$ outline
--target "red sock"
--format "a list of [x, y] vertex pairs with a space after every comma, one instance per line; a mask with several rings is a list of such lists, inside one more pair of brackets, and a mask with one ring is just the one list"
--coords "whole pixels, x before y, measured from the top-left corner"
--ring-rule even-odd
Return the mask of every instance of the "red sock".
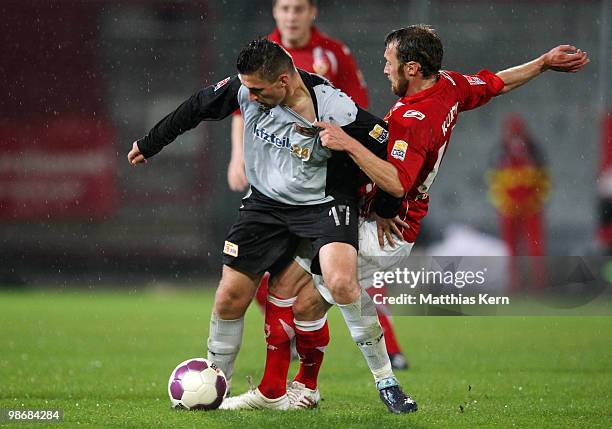
[[[376, 309], [379, 321], [382, 327], [384, 335], [387, 352], [389, 354], [401, 353], [400, 347], [396, 337], [392, 323], [388, 313], [388, 309], [385, 305], [381, 304], [376, 306]], [[375, 293], [381, 293], [385, 295], [387, 294], [384, 288], [375, 288], [371, 287], [366, 290], [371, 297]]]
[[265, 314], [266, 307], [268, 294], [268, 284], [270, 275], [267, 271], [261, 279], [256, 295], [256, 301], [262, 312]]
[[300, 357], [300, 368], [294, 380], [304, 384], [309, 389], [316, 389], [317, 385], [318, 374], [323, 360], [325, 349], [329, 342], [329, 332], [326, 317], [317, 321], [295, 321], [296, 331], [296, 345], [298, 353]]
[[286, 388], [287, 376], [291, 358], [290, 345], [291, 338], [295, 336], [292, 305], [296, 298], [284, 299], [280, 299], [270, 295], [268, 299], [265, 311], [265, 329], [267, 348], [267, 352], [265, 369], [263, 377], [258, 387], [260, 391], [266, 398], [271, 399], [279, 398], [286, 393]]

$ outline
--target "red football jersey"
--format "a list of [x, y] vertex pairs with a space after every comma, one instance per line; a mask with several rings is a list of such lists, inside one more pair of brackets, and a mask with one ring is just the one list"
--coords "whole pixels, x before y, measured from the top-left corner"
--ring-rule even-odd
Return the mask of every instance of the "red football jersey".
[[311, 37], [308, 43], [302, 48], [292, 49], [282, 45], [280, 32], [277, 28], [267, 38], [277, 43], [284, 47], [291, 55], [297, 68], [310, 72], [316, 73], [326, 78], [335, 86], [347, 94], [361, 107], [365, 109], [368, 107], [368, 95], [364, 79], [348, 47], [342, 43], [320, 32], [314, 25], [311, 29]]
[[399, 216], [410, 226], [403, 231], [403, 238], [410, 243], [415, 241], [420, 228], [420, 221], [427, 214], [429, 198], [429, 190], [439, 170], [441, 162], [448, 147], [453, 129], [457, 121], [458, 113], [478, 107], [486, 103], [503, 89], [505, 83], [497, 76], [486, 69], [475, 75], [465, 75], [450, 71], [441, 71], [439, 79], [434, 86], [413, 95], [401, 98], [392, 108], [385, 118], [389, 125], [388, 161], [395, 165], [398, 170], [400, 180], [406, 193]]

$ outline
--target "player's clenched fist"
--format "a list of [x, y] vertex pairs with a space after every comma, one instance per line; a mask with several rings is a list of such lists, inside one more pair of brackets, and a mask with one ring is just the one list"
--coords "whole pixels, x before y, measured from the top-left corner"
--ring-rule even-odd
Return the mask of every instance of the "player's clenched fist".
[[571, 45], [560, 45], [550, 50], [550, 51], [543, 55], [544, 67], [551, 70], [561, 72], [577, 72], [584, 66], [590, 62], [586, 52], [584, 52]]
[[137, 143], [136, 140], [133, 144], [132, 148], [128, 154], [127, 157], [129, 163], [134, 166], [140, 163], [145, 163], [147, 162], [145, 158], [141, 153]]

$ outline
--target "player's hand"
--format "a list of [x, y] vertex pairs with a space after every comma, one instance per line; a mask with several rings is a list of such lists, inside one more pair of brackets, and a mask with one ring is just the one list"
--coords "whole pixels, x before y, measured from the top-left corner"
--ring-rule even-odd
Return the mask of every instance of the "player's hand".
[[133, 144], [132, 148], [128, 154], [127, 157], [128, 161], [130, 165], [135, 166], [138, 164], [143, 163], [147, 164], [147, 161], [144, 156], [141, 153], [136, 141]]
[[345, 151], [348, 145], [350, 145], [352, 138], [342, 130], [342, 128], [337, 125], [326, 122], [317, 122], [313, 125], [320, 128], [319, 136], [323, 146], [336, 151]]
[[381, 249], [384, 248], [384, 238], [386, 237], [389, 244], [394, 249], [396, 245], [393, 235], [402, 240], [402, 230], [405, 228], [409, 228], [409, 225], [403, 221], [397, 216], [391, 219], [386, 219], [374, 214], [373, 216], [377, 224], [378, 241]]
[[569, 72], [574, 73], [578, 71], [590, 62], [587, 53], [582, 51], [571, 45], [561, 45], [552, 49], [542, 56], [544, 63], [544, 68], [560, 72]]
[[245, 190], [248, 185], [248, 181], [246, 176], [244, 164], [242, 161], [238, 162], [231, 160], [228, 166], [227, 177], [229, 187], [232, 191], [241, 192]]

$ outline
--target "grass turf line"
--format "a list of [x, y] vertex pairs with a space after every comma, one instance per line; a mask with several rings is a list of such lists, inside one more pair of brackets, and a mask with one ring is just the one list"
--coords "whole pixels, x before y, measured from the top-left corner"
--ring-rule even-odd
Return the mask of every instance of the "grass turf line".
[[[0, 293], [0, 408], [59, 408], [64, 410], [63, 424], [21, 424], [17, 427], [55, 427], [164, 428], [331, 427], [396, 427], [405, 423], [414, 428], [441, 427], [534, 427], [611, 427], [612, 355], [611, 351], [612, 317], [395, 317], [400, 342], [413, 366], [410, 371], [397, 373], [405, 389], [419, 402], [419, 412], [413, 415], [391, 416], [380, 402], [367, 367], [335, 308], [330, 313], [331, 340], [319, 379], [323, 400], [319, 409], [293, 412], [247, 411], [190, 412], [170, 410], [166, 390], [168, 376], [176, 364], [190, 357], [204, 356], [213, 289], [183, 290], [122, 292], [96, 291], [45, 291]], [[233, 394], [247, 390], [246, 376], [251, 374], [256, 383], [262, 375], [265, 347], [261, 315], [254, 305], [247, 314], [243, 347], [236, 364]], [[290, 376], [297, 370], [293, 363]]]

